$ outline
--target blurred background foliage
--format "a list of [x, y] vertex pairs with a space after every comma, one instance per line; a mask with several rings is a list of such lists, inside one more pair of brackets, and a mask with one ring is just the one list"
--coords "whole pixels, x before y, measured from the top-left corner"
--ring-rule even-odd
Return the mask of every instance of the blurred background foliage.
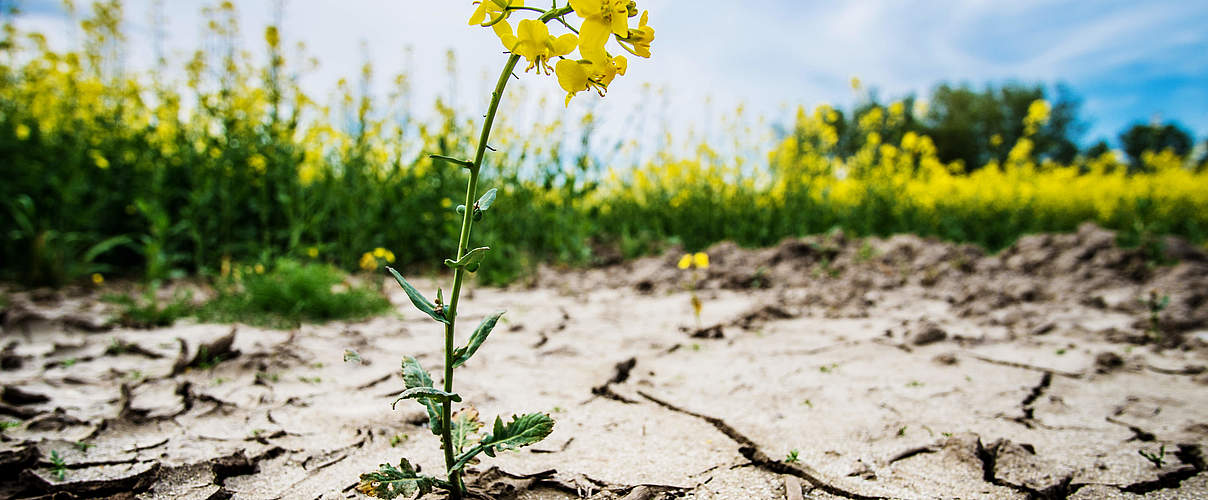
[[[187, 81], [162, 81], [160, 71], [134, 72], [122, 67], [121, 2], [96, 2], [80, 23], [81, 45], [69, 51], [53, 51], [41, 35], [16, 31], [9, 11], [0, 47], [0, 229], [0, 278], [30, 285], [60, 285], [103, 272], [152, 280], [196, 274], [220, 275], [231, 262], [272, 263], [284, 258], [356, 270], [367, 250], [388, 248], [402, 265], [431, 268], [452, 252], [465, 173], [427, 158], [427, 153], [466, 158], [477, 135], [476, 116], [463, 116], [441, 99], [429, 104], [436, 119], [418, 120], [409, 98], [409, 74], [400, 74], [386, 97], [369, 94], [370, 63], [326, 105], [303, 92], [298, 83], [307, 66], [303, 54], [287, 56], [274, 27], [262, 36], [268, 59], [256, 62], [239, 44], [234, 6], [226, 2], [204, 12], [210, 21], [204, 47], [183, 64]], [[1101, 142], [1082, 149], [1078, 98], [1066, 88], [1049, 95], [1044, 86], [1009, 83], [980, 89], [940, 84], [929, 97], [883, 102], [869, 91], [853, 109], [799, 108], [790, 123], [752, 131], [740, 108], [722, 119], [723, 136], [696, 140], [686, 153], [661, 146], [653, 158], [622, 165], [616, 152], [590, 148], [596, 123], [591, 113], [571, 124], [559, 119], [521, 128], [506, 118], [521, 113], [515, 99], [507, 100], [485, 171], [484, 188], [500, 188], [498, 210], [476, 227], [475, 242], [494, 247], [479, 276], [489, 283], [509, 283], [542, 262], [585, 264], [652, 252], [674, 243], [693, 251], [723, 239], [754, 246], [838, 227], [862, 236], [908, 232], [1002, 249], [1024, 233], [1073, 230], [1080, 222], [1094, 221], [1136, 242], [1151, 235], [1174, 234], [1202, 243], [1208, 233], [1208, 176], [1203, 146], [1175, 123], [1139, 123], [1120, 133], [1121, 156]], [[772, 148], [751, 152], [769, 133], [776, 138]], [[664, 145], [673, 141], [668, 137], [632, 138]]]

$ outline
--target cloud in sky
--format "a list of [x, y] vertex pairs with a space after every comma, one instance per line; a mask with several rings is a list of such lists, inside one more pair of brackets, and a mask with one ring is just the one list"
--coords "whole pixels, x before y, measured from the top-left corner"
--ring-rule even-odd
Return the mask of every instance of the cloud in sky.
[[[855, 75], [887, 97], [926, 93], [939, 82], [966, 83], [976, 86], [1013, 80], [1028, 83], [1066, 83], [1084, 99], [1084, 115], [1092, 124], [1085, 140], [1112, 138], [1128, 123], [1159, 117], [1178, 120], [1201, 136], [1208, 131], [1208, 29], [1208, 3], [1183, 1], [963, 0], [844, 1], [766, 0], [724, 1], [642, 0], [639, 7], [651, 10], [651, 24], [657, 31], [653, 60], [631, 60], [630, 73], [614, 82], [611, 95], [596, 107], [607, 114], [637, 105], [643, 83], [668, 92], [667, 114], [673, 126], [695, 125], [743, 102], [752, 111], [778, 119], [788, 116], [784, 105], [849, 104], [856, 99], [847, 83]], [[338, 77], [355, 78], [366, 56], [375, 63], [382, 93], [392, 74], [405, 68], [414, 76], [416, 101], [453, 92], [466, 109], [478, 109], [503, 59], [502, 48], [490, 31], [466, 26], [471, 2], [451, 0], [284, 0], [283, 34], [287, 42], [304, 41], [322, 68], [308, 77], [307, 86], [320, 95], [332, 89]], [[184, 55], [201, 41], [201, 0], [165, 0], [168, 52]], [[131, 60], [150, 59], [151, 0], [128, 0], [126, 10], [133, 29]], [[263, 27], [273, 21], [273, 1], [237, 1], [247, 46], [258, 50]], [[43, 30], [68, 32], [46, 0], [28, 3], [24, 24]], [[530, 95], [561, 94], [553, 78], [539, 78], [522, 75]], [[445, 71], [445, 50], [457, 51], [460, 83], [453, 86]], [[595, 97], [579, 97], [572, 106], [584, 106]], [[713, 103], [707, 111], [701, 106], [707, 96]]]

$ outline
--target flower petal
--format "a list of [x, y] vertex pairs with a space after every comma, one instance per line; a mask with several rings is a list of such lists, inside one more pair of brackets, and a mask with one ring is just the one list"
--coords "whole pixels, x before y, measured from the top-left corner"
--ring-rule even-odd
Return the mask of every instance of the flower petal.
[[578, 43], [578, 37], [573, 34], [566, 34], [555, 39], [552, 46], [553, 52], [552, 56], [560, 56], [568, 54], [574, 50]]

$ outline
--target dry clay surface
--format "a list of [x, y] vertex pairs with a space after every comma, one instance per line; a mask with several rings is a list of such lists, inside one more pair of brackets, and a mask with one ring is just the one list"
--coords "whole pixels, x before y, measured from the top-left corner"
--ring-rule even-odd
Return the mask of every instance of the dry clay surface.
[[[908, 236], [861, 240], [836, 235], [789, 240], [771, 249], [747, 250], [723, 243], [711, 248], [712, 266], [699, 273], [696, 292], [705, 304], [698, 327], [688, 297], [692, 272], [675, 269], [678, 252], [585, 271], [544, 269], [525, 287], [473, 289], [463, 301], [463, 333], [492, 310], [509, 310], [486, 344], [457, 374], [457, 392], [488, 418], [540, 410], [558, 421], [547, 441], [473, 466], [469, 484], [479, 496], [498, 498], [752, 498], [1208, 498], [1203, 449], [1208, 443], [1208, 261], [1200, 249], [1169, 239], [1164, 250], [1180, 263], [1153, 267], [1139, 251], [1117, 248], [1112, 233], [1086, 225], [1075, 234], [1028, 236], [999, 254]], [[439, 378], [442, 368], [439, 326], [411, 309], [402, 291], [390, 292], [401, 315], [280, 331], [242, 325], [181, 324], [169, 329], [138, 330], [109, 327], [95, 291], [11, 292], [3, 318], [0, 420], [19, 424], [5, 429], [0, 447], [0, 498], [355, 498], [357, 475], [405, 457], [437, 476], [443, 468], [438, 438], [429, 432], [422, 406], [405, 401], [393, 412], [389, 405], [403, 388], [399, 359], [411, 354]], [[1152, 294], [1171, 298], [1153, 323], [1145, 299]], [[360, 354], [364, 362], [342, 360], [348, 348]], [[416, 280], [421, 290], [434, 293], [436, 283]]]

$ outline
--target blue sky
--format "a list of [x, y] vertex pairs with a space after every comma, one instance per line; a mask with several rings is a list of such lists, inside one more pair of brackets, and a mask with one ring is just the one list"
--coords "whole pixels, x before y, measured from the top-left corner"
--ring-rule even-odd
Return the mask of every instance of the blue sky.
[[[1208, 2], [1177, 0], [1120, 1], [1116, 0], [852, 0], [848, 1], [748, 0], [737, 2], [674, 0], [639, 0], [639, 8], [650, 10], [656, 34], [653, 60], [631, 60], [630, 72], [613, 84], [608, 98], [580, 97], [571, 106], [579, 111], [590, 106], [603, 115], [626, 116], [640, 103], [644, 83], [667, 92], [662, 116], [672, 128], [701, 127], [740, 104], [774, 122], [786, 120], [797, 105], [835, 104], [846, 107], [858, 99], [848, 84], [855, 75], [885, 99], [912, 93], [926, 95], [938, 82], [967, 83], [976, 87], [1008, 81], [1067, 85], [1083, 99], [1082, 114], [1090, 126], [1082, 142], [1114, 137], [1129, 123], [1157, 119], [1178, 121], [1201, 140], [1208, 134], [1208, 17]], [[284, 0], [283, 36], [288, 43], [303, 41], [321, 66], [303, 82], [311, 91], [324, 96], [341, 76], [354, 78], [367, 55], [375, 64], [382, 94], [393, 74], [407, 67], [413, 78], [416, 102], [452, 93], [464, 109], [482, 109], [485, 94], [503, 60], [499, 43], [488, 30], [466, 26], [472, 3], [455, 0]], [[165, 0], [167, 51], [180, 59], [199, 44], [202, 0]], [[21, 25], [64, 43], [72, 37], [55, 0], [25, 0]], [[130, 65], [150, 60], [151, 0], [127, 0], [126, 9], [131, 31]], [[260, 32], [273, 19], [273, 0], [237, 0], [247, 47], [260, 56]], [[526, 96], [561, 95], [552, 78], [529, 75], [522, 78]], [[445, 68], [445, 50], [456, 50], [460, 80], [453, 93]], [[547, 0], [529, 1], [544, 6]]]

